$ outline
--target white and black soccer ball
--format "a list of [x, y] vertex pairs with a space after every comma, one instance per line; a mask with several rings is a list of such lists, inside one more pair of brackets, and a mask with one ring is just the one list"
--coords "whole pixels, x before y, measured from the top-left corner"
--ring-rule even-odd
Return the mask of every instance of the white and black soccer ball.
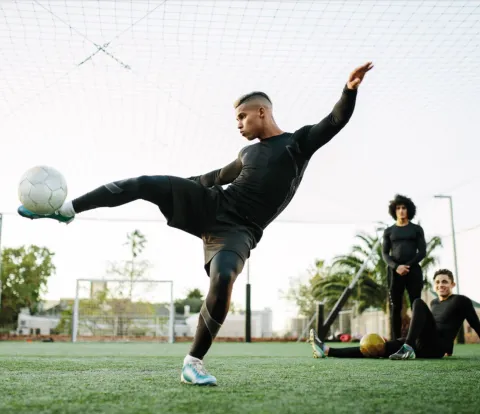
[[46, 215], [51, 214], [58, 210], [63, 204], [67, 196], [67, 184], [63, 175], [57, 170], [48, 166], [36, 166], [26, 171], [20, 180], [18, 191], [19, 199], [23, 206], [32, 212], [37, 214]]

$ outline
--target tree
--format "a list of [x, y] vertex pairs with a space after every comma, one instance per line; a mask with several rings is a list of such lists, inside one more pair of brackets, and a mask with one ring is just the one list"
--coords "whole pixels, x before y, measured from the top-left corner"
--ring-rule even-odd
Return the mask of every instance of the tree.
[[127, 235], [127, 242], [123, 243], [129, 248], [129, 259], [124, 261], [111, 263], [107, 272], [124, 281], [119, 283], [105, 292], [98, 292], [97, 297], [91, 298], [92, 302], [91, 306], [99, 309], [104, 314], [114, 315], [114, 319], [110, 318], [114, 327], [119, 335], [128, 335], [134, 314], [140, 312], [140, 307], [142, 313], [153, 315], [155, 311], [152, 304], [142, 303], [138, 302], [134, 303], [134, 290], [136, 282], [144, 278], [146, 273], [151, 266], [148, 260], [139, 259], [146, 246], [147, 242], [146, 238], [139, 230], [135, 230]]
[[[176, 314], [184, 314], [185, 306], [189, 306], [191, 314], [199, 313], [203, 304], [204, 300], [205, 300], [202, 293], [197, 287], [187, 292], [186, 297], [182, 299], [178, 299], [174, 302], [175, 310]], [[240, 306], [231, 302], [229, 308], [229, 312], [234, 314], [242, 311]]]
[[245, 311], [242, 307], [241, 305], [237, 304], [232, 301], [230, 304], [229, 309], [229, 313], [231, 314], [235, 314], [244, 313]]
[[28, 308], [32, 314], [37, 312], [40, 295], [44, 292], [49, 277], [55, 273], [56, 269], [53, 263], [53, 259], [54, 253], [47, 248], [33, 245], [27, 247], [23, 246], [19, 248], [5, 248], [2, 252], [2, 265], [1, 280], [2, 281], [0, 323], [3, 324], [16, 324], [21, 308]]
[[[140, 260], [139, 257], [143, 252], [147, 243], [146, 237], [138, 230], [135, 230], [131, 233], [127, 234], [127, 242], [123, 244], [129, 246], [129, 260], [123, 261], [119, 263], [111, 263], [108, 273], [118, 276], [122, 279], [124, 279], [128, 282], [127, 285], [128, 292], [126, 296], [131, 300], [132, 300], [133, 289], [136, 281], [144, 277], [151, 264], [146, 260]], [[125, 295], [122, 290], [120, 294], [123, 298]]]
[[199, 289], [193, 289], [188, 291], [184, 299], [178, 299], [174, 302], [175, 310], [176, 314], [184, 314], [185, 306], [190, 306], [190, 313], [196, 313], [200, 312], [201, 307], [204, 301], [203, 295]]
[[203, 300], [203, 295], [199, 289], [197, 288], [190, 290], [187, 294], [186, 298], [189, 299], [195, 298], [198, 299]]

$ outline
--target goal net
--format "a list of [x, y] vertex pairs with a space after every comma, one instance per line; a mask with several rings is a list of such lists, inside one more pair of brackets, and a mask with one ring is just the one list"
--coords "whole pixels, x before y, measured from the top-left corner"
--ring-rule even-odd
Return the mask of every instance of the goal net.
[[174, 323], [175, 315], [173, 297], [173, 281], [157, 280], [137, 280], [133, 281], [122, 279], [78, 279], [77, 281], [72, 323], [72, 342], [83, 341], [153, 341], [174, 343]]

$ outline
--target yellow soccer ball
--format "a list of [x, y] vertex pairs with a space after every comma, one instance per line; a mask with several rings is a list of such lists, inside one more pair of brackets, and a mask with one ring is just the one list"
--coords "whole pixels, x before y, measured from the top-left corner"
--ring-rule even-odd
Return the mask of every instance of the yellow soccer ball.
[[379, 335], [374, 333], [370, 333], [363, 336], [360, 341], [360, 351], [365, 357], [369, 357], [373, 358], [378, 357], [382, 357], [385, 352], [385, 340]]

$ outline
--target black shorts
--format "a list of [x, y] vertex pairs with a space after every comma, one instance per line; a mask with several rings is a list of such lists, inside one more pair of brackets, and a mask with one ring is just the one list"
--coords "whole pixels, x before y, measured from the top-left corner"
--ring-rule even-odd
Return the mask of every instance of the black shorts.
[[256, 247], [258, 237], [255, 233], [255, 228], [248, 222], [227, 209], [222, 204], [220, 193], [217, 188], [207, 188], [193, 181], [173, 176], [167, 176], [171, 181], [173, 205], [172, 214], [166, 218], [169, 226], [186, 232], [202, 239], [203, 240], [205, 269], [209, 273], [209, 263], [217, 253], [223, 250], [233, 251], [239, 255], [244, 262], [249, 258], [251, 250]]

